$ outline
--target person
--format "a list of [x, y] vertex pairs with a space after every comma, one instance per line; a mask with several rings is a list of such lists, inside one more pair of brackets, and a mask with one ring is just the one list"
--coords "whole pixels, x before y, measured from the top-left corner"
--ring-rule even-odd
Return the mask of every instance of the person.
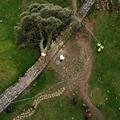
[[93, 116], [93, 115], [89, 107], [85, 104], [83, 104], [82, 107], [84, 107], [85, 111], [85, 120], [87, 120]]
[[65, 59], [64, 55], [61, 54], [60, 57], [60, 62], [61, 62]]
[[8, 105], [10, 106], [7, 106], [5, 110], [7, 113], [11, 113], [12, 111], [12, 104]]
[[83, 107], [85, 108], [86, 106], [87, 105], [83, 103], [82, 106]]
[[86, 120], [92, 117], [93, 115], [91, 111], [87, 111], [89, 112], [86, 112], [85, 119]]
[[86, 105], [85, 110], [86, 114], [88, 112], [90, 112], [90, 108], [87, 106]]
[[77, 100], [75, 96], [74, 96], [72, 100], [73, 101], [73, 105], [76, 105], [77, 104]]

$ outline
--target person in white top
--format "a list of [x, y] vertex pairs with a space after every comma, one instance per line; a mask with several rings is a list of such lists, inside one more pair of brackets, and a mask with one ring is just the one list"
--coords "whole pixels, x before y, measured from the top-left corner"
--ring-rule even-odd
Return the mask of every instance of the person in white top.
[[60, 60], [61, 62], [65, 59], [64, 55], [61, 54], [60, 56]]

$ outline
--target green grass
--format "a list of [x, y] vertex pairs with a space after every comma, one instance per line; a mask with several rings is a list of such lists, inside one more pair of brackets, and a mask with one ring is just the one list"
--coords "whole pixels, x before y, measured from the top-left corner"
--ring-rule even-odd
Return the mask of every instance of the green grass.
[[6, 88], [12, 84], [17, 81], [18, 77], [22, 76], [25, 72], [35, 61], [37, 59], [38, 53], [37, 54], [34, 50], [24, 49], [19, 49], [16, 45], [14, 26], [16, 25], [19, 20], [19, 17], [18, 17], [21, 11], [22, 10], [18, 9], [22, 7], [22, 1], [12, 0], [5, 0], [0, 2], [0, 20], [4, 21], [1, 23], [0, 24], [0, 93], [4, 91]]
[[[82, 103], [79, 97], [77, 95], [77, 105], [75, 106], [73, 105], [72, 100], [72, 96], [70, 97], [62, 96], [60, 97], [51, 99], [41, 103], [38, 107], [38, 108], [33, 116], [29, 117], [28, 120], [40, 120], [38, 119], [47, 120], [72, 120], [72, 117], [74, 117], [74, 120], [83, 120], [83, 115], [84, 117], [83, 111], [81, 105]], [[55, 83], [59, 82], [58, 76], [56, 72], [55, 74], [55, 71], [51, 69], [46, 70], [48, 71], [42, 72], [44, 73], [40, 76], [38, 78], [35, 84], [29, 92], [25, 95], [20, 97], [19, 100], [23, 99], [28, 98], [34, 97], [36, 95], [40, 92], [42, 92], [53, 86]], [[33, 100], [27, 100], [29, 101], [18, 102], [13, 104], [13, 112], [9, 114], [8, 114], [4, 112], [0, 115], [0, 120], [9, 120], [18, 115], [23, 111], [23, 109], [27, 108], [31, 105], [32, 101]]]
[[120, 21], [119, 23], [120, 16], [120, 12], [118, 13], [112, 13], [111, 15], [107, 13], [102, 13], [98, 12], [94, 17], [96, 18], [96, 26], [95, 28], [96, 36], [105, 47], [103, 51], [101, 53], [97, 53], [96, 43], [93, 38], [93, 40], [94, 58], [95, 59], [94, 66], [93, 74], [92, 74], [90, 86], [90, 94], [93, 101], [102, 111], [108, 120], [119, 120], [120, 116], [120, 110], [118, 109], [120, 106], [120, 86], [119, 88], [120, 82], [120, 41], [119, 43], [120, 37]]
[[62, 96], [57, 98], [44, 102], [46, 103], [42, 103], [39, 108], [38, 108], [36, 113], [29, 119], [27, 120], [39, 120], [41, 118], [43, 120], [72, 120], [72, 117], [74, 118], [73, 120], [83, 120], [83, 112], [81, 108], [81, 102], [78, 97], [78, 103], [75, 107], [72, 102], [72, 98], [70, 97], [66, 97]]
[[[46, 70], [48, 71], [43, 72], [43, 74], [39, 76], [34, 84], [34, 86], [29, 89], [27, 93], [23, 96], [22, 96], [17, 100], [15, 101], [22, 100], [28, 98], [34, 97], [35, 96], [39, 93], [44, 91], [45, 90], [46, 90], [52, 85], [57, 82], [58, 82], [57, 73], [56, 73], [51, 69]], [[29, 107], [30, 103], [31, 105], [32, 99], [29, 99], [31, 100], [19, 102], [13, 103], [13, 112], [10, 114], [8, 114], [4, 112], [0, 115], [0, 120], [10, 120], [10, 118], [15, 116], [19, 114], [23, 109], [24, 108]]]

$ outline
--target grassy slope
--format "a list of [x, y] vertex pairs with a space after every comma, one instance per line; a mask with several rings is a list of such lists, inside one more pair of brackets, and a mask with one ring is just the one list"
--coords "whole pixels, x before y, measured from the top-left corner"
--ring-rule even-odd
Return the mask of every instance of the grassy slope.
[[96, 22], [97, 20], [96, 26], [95, 33], [96, 31], [96, 36], [101, 42], [105, 47], [105, 48], [101, 53], [97, 53], [96, 50], [96, 43], [93, 39], [94, 56], [95, 60], [94, 65], [93, 76], [92, 74], [90, 88], [91, 89], [90, 94], [93, 101], [103, 112], [107, 119], [108, 120], [119, 120], [120, 118], [120, 110], [118, 109], [120, 106], [120, 86], [119, 88], [120, 82], [120, 51], [120, 41], [119, 43], [120, 37], [120, 23], [119, 21], [120, 17], [120, 13], [113, 13], [112, 15], [100, 13], [97, 13], [96, 16]]
[[[49, 88], [49, 86], [50, 86], [58, 81], [57, 76], [53, 70], [49, 69], [48, 71], [44, 72], [43, 73], [41, 76], [39, 76], [37, 80], [35, 81], [37, 81], [30, 91], [31, 92], [26, 93], [26, 95], [22, 96], [21, 96], [19, 100], [23, 99], [30, 98], [38, 94], [38, 93], [43, 91]], [[28, 107], [32, 100], [27, 100], [29, 101], [18, 102], [13, 104], [13, 113], [9, 114], [4, 113], [0, 115], [0, 120], [8, 120], [12, 117], [16, 115], [18, 115], [18, 113], [22, 111], [24, 107]]]
[[38, 108], [36, 113], [29, 119], [27, 120], [39, 120], [41, 118], [43, 120], [72, 120], [73, 117], [73, 120], [84, 120], [83, 117], [83, 113], [81, 112], [83, 112], [81, 108], [81, 103], [78, 97], [78, 101], [79, 101], [78, 103], [75, 107], [72, 102], [72, 98], [70, 97], [66, 97], [60, 96], [62, 97], [56, 98], [41, 104], [39, 108]]
[[18, 8], [22, 6], [22, 4], [20, 1], [12, 0], [5, 0], [0, 2], [0, 19], [3, 20], [3, 23], [0, 23], [0, 59], [0, 93], [6, 88], [10, 85], [14, 83], [17, 79], [20, 76], [33, 64], [37, 57], [37, 54], [32, 50], [26, 50], [18, 49], [16, 45], [15, 44], [15, 40], [14, 27], [19, 20], [18, 14], [19, 16], [20, 11]]

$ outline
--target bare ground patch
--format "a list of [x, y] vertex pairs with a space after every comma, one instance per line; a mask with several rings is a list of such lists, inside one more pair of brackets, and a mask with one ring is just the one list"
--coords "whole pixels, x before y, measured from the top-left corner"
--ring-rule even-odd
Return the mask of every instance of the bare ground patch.
[[[91, 36], [85, 28], [84, 30], [79, 33], [77, 33], [75, 39], [69, 41], [63, 48], [59, 53], [52, 61], [50, 65], [55, 71], [59, 73], [59, 75], [60, 79], [64, 81], [65, 80], [66, 82], [67, 94], [72, 91], [75, 91], [79, 93], [79, 94], [82, 98], [85, 103], [90, 107], [92, 111], [95, 115], [98, 120], [103, 120], [104, 118], [102, 114], [92, 103], [89, 97], [88, 92], [89, 84], [89, 80], [92, 70], [93, 64], [93, 60], [91, 44]], [[93, 28], [94, 22], [92, 22], [89, 20], [84, 21], [86, 22], [91, 30], [93, 30]], [[65, 57], [65, 60], [61, 62], [60, 61], [59, 57], [62, 53]]]

